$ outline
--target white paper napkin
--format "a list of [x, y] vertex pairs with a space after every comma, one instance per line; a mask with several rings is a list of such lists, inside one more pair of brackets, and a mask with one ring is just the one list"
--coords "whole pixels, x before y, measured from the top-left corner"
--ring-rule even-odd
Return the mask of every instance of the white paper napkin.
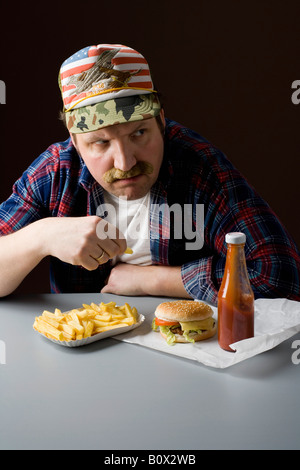
[[[152, 331], [151, 325], [153, 318], [153, 311], [148, 314], [143, 313], [146, 318], [143, 324], [137, 329], [127, 333], [113, 337], [118, 340], [137, 344], [160, 351], [200, 362], [208, 366], [218, 368], [225, 368], [273, 348], [290, 337], [300, 332], [300, 302], [280, 298], [278, 299], [259, 299], [255, 301], [255, 337], [235, 343], [232, 346], [237, 352], [228, 352], [221, 349], [218, 344], [217, 333], [214, 338], [192, 344], [176, 344], [169, 346], [159, 333]], [[214, 314], [214, 318], [217, 319], [217, 308], [212, 307]]]

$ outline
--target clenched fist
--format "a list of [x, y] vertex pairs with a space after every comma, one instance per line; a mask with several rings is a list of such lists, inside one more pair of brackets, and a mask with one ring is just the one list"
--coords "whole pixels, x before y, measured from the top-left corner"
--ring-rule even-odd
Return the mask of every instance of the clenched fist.
[[122, 254], [126, 249], [126, 241], [123, 234], [115, 227], [104, 220], [97, 216], [87, 216], [85, 217], [77, 217], [49, 218], [45, 220], [44, 228], [48, 254], [56, 257], [65, 262], [75, 265], [80, 265], [89, 270], [94, 270], [100, 265], [119, 254]]

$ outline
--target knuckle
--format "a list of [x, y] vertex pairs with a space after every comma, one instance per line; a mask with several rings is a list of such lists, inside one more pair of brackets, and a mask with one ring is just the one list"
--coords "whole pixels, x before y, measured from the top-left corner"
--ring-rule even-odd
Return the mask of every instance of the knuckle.
[[84, 268], [87, 269], [89, 271], [93, 271], [97, 269], [99, 265], [98, 264], [98, 263], [94, 265], [89, 265]]
[[127, 245], [127, 244], [125, 240], [126, 239], [121, 239], [119, 243], [120, 243], [120, 248], [123, 253], [126, 249]]

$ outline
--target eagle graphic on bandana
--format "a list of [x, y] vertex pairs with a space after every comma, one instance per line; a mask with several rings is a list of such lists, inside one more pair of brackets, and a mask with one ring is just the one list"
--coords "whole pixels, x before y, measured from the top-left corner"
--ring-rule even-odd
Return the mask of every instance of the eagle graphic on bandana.
[[76, 85], [76, 94], [86, 92], [87, 96], [92, 95], [109, 90], [118, 89], [126, 87], [131, 77], [139, 73], [141, 69], [134, 71], [123, 71], [115, 69], [112, 60], [121, 49], [115, 49], [113, 50], [107, 50], [102, 52], [97, 59], [94, 65], [90, 69], [70, 78], [68, 85]]

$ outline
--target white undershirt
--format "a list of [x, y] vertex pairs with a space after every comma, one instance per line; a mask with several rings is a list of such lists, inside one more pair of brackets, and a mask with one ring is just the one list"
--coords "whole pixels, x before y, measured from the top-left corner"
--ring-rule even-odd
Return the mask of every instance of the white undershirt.
[[124, 198], [119, 198], [105, 191], [104, 192], [105, 209], [108, 214], [105, 219], [119, 229], [124, 235], [127, 242], [127, 246], [133, 250], [133, 254], [125, 254], [115, 257], [112, 261], [114, 266], [117, 262], [122, 262], [139, 265], [151, 265], [150, 240], [149, 222], [150, 206], [150, 193], [148, 193], [142, 198], [130, 201]]

